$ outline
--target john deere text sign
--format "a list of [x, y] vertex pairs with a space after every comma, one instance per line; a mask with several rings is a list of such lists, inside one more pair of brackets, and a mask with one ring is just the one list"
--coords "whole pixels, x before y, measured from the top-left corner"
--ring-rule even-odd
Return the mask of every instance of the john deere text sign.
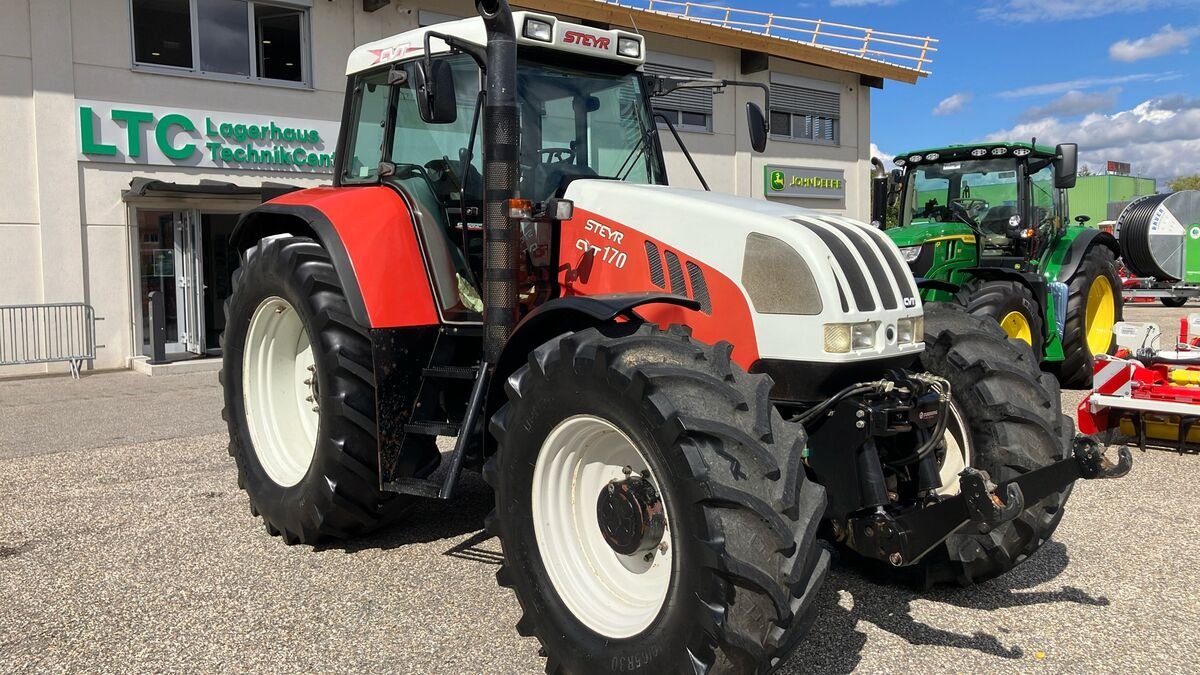
[[766, 196], [820, 199], [845, 199], [845, 185], [844, 172], [839, 170], [767, 165], [765, 169], [765, 183], [764, 192]]
[[336, 122], [264, 115], [255, 115], [82, 100], [77, 100], [77, 136], [80, 159], [87, 161], [231, 169], [328, 173], [332, 171], [338, 126]]

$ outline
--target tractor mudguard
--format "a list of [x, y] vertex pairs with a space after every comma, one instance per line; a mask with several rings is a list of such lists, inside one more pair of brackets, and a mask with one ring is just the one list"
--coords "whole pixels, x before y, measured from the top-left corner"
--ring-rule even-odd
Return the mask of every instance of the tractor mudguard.
[[245, 250], [264, 237], [285, 233], [315, 238], [329, 254], [348, 301], [354, 319], [365, 328], [386, 328], [435, 325], [440, 322], [410, 208], [399, 193], [384, 186], [344, 188], [319, 187], [289, 193], [252, 209], [240, 219], [231, 236], [231, 244], [239, 250]]
[[1103, 245], [1113, 251], [1115, 257], [1120, 258], [1121, 253], [1119, 244], [1114, 236], [1106, 232], [1084, 228], [1069, 228], [1068, 234], [1061, 239], [1049, 257], [1047, 270], [1056, 281], [1066, 282], [1074, 275], [1088, 250], [1094, 245]]
[[927, 289], [955, 294], [961, 289], [960, 285], [944, 280], [917, 277], [914, 280], [918, 289], [922, 291]]
[[497, 373], [504, 377], [522, 364], [533, 349], [547, 341], [565, 332], [582, 330], [586, 328], [612, 322], [622, 315], [640, 324], [644, 320], [631, 312], [638, 307], [651, 304], [668, 304], [699, 312], [701, 306], [699, 302], [690, 298], [668, 293], [645, 292], [563, 297], [550, 300], [536, 307], [517, 325], [503, 351], [497, 366]]

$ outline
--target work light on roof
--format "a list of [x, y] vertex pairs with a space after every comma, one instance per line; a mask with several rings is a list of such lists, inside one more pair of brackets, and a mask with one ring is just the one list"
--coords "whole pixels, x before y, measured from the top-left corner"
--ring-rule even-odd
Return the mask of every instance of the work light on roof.
[[631, 58], [640, 58], [641, 54], [641, 41], [635, 38], [625, 37], [618, 37], [617, 50], [619, 55]]
[[976, 157], [982, 157], [988, 154], [988, 150], [985, 148], [976, 148], [971, 151], [971, 156]]
[[902, 167], [907, 163], [905, 159], [903, 158], [895, 158], [893, 162], [897, 167]]
[[1013, 155], [1019, 157], [1023, 157], [1031, 154], [1031, 150], [1027, 148], [1017, 148], [1013, 150]]
[[548, 22], [530, 17], [525, 20], [523, 31], [523, 35], [527, 38], [538, 41], [547, 42], [552, 42], [552, 26]]
[[1008, 148], [1002, 146], [1000, 147], [996, 147], [991, 150], [991, 154], [996, 156], [1000, 156], [1005, 154], [1008, 152]]
[[915, 163], [919, 162], [923, 159], [923, 155], [916, 154], [909, 156], [908, 161]]
[[940, 153], [933, 152], [935, 153], [928, 153], [925, 157], [926, 161], [937, 161], [940, 157]]

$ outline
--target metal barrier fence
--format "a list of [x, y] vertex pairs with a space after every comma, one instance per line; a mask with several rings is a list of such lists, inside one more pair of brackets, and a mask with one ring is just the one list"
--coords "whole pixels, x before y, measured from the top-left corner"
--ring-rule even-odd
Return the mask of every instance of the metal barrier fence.
[[92, 306], [82, 303], [55, 303], [49, 304], [0, 306], [0, 366], [61, 362], [69, 362], [73, 378], [79, 379], [82, 362], [96, 358], [95, 314]]

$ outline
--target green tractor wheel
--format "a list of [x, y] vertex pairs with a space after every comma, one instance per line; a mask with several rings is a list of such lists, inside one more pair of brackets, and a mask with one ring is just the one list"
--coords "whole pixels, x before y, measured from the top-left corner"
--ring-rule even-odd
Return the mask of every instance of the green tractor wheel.
[[1032, 292], [1027, 286], [1017, 281], [994, 280], [990, 281], [977, 280], [963, 287], [959, 292], [957, 298], [958, 303], [966, 307], [969, 314], [990, 318], [998, 322], [1008, 337], [1022, 341], [1030, 346], [1034, 354], [1040, 358], [1043, 350], [1044, 330], [1042, 316]]
[[1086, 388], [1091, 386], [1094, 355], [1111, 354], [1115, 346], [1114, 324], [1122, 320], [1123, 306], [1115, 255], [1108, 247], [1094, 244], [1085, 254], [1079, 266], [1068, 282], [1068, 298], [1066, 318], [1062, 338], [1064, 360], [1049, 367], [1065, 388]]

